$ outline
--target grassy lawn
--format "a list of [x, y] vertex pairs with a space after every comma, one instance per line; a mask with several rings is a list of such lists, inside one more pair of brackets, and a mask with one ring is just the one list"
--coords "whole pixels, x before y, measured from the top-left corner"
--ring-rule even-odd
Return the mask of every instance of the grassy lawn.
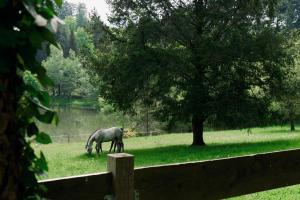
[[65, 106], [69, 106], [77, 108], [86, 108], [95, 109], [97, 107], [98, 103], [97, 98], [91, 99], [84, 99], [60, 97], [52, 97], [52, 105], [55, 106], [59, 106], [63, 107]]
[[[292, 133], [288, 131], [288, 127], [273, 127], [269, 128], [258, 128], [252, 129], [252, 134], [248, 135], [245, 130], [205, 132], [204, 136], [207, 146], [203, 147], [190, 147], [192, 136], [191, 134], [174, 134], [146, 137], [129, 138], [124, 140], [125, 148], [125, 152], [135, 155], [135, 167], [174, 163], [222, 158], [264, 152], [268, 152], [278, 150], [283, 150], [295, 148], [300, 148], [300, 132], [296, 132]], [[48, 145], [36, 145], [35, 148], [37, 151], [42, 150], [48, 159], [49, 170], [48, 174], [40, 178], [44, 179], [67, 176], [106, 171], [106, 156], [110, 144], [106, 142], [103, 146], [104, 154], [98, 156], [94, 153], [90, 156], [86, 154], [84, 147], [85, 141], [78, 143], [56, 143]], [[300, 186], [289, 187], [240, 197], [237, 199], [300, 199]]]

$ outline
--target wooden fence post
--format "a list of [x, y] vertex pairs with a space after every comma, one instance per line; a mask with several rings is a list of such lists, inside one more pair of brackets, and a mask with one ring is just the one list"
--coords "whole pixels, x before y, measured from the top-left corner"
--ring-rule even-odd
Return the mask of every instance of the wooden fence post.
[[123, 153], [118, 153], [116, 154], [108, 154], [107, 169], [108, 171], [112, 172], [113, 178], [113, 191], [114, 199], [117, 200], [134, 200], [134, 156], [129, 154]]

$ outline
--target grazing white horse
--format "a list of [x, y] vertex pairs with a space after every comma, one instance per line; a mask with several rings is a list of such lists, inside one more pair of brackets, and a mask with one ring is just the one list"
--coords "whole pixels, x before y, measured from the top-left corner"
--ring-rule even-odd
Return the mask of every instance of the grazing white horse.
[[114, 144], [114, 152], [117, 145], [117, 147], [118, 152], [119, 152], [123, 149], [124, 152], [124, 145], [122, 140], [123, 136], [123, 128], [111, 127], [113, 128], [105, 129], [100, 129], [96, 130], [93, 134], [91, 134], [87, 141], [86, 148], [87, 152], [90, 154], [92, 151], [93, 142], [96, 142], [96, 150], [98, 154], [100, 149], [102, 153], [102, 142], [107, 142], [112, 141], [111, 146], [109, 151], [110, 153], [113, 146]]

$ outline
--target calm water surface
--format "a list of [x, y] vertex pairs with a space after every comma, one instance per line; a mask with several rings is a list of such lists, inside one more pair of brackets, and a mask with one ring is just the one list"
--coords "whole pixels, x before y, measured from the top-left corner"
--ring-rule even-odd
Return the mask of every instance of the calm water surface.
[[87, 109], [71, 108], [65, 107], [67, 108], [55, 108], [59, 116], [59, 123], [57, 127], [54, 125], [47, 125], [38, 123], [40, 130], [45, 132], [52, 136], [53, 141], [65, 140], [69, 139], [75, 141], [77, 136], [77, 138], [86, 138], [86, 135], [90, 134], [94, 131], [99, 128], [107, 128], [115, 126], [118, 127], [126, 127], [130, 125], [130, 118], [127, 116], [123, 116], [119, 114], [115, 113], [111, 114], [106, 114], [96, 111], [98, 110]]

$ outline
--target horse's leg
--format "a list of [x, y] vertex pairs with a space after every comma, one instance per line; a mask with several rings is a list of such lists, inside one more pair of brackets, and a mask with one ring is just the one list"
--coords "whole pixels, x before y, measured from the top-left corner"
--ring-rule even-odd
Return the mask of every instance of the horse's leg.
[[118, 153], [120, 153], [122, 148], [122, 141], [118, 141], [117, 148]]
[[118, 141], [116, 140], [114, 140], [114, 150], [113, 150], [115, 153], [116, 149], [117, 145], [118, 145]]
[[124, 144], [122, 140], [121, 145], [121, 150], [122, 152], [122, 148], [124, 153]]
[[103, 152], [102, 147], [102, 143], [100, 143], [100, 147], [101, 153]]
[[116, 141], [112, 140], [109, 152], [111, 152], [113, 146], [115, 142]]
[[95, 149], [96, 147], [96, 151], [98, 155], [99, 153], [99, 144], [97, 142]]

